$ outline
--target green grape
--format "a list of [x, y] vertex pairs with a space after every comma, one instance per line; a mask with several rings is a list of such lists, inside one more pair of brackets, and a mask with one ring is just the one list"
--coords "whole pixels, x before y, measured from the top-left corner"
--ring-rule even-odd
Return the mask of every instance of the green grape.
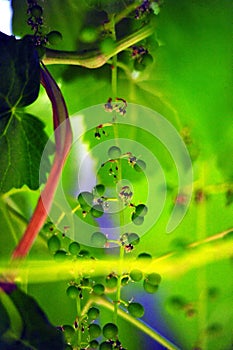
[[91, 342], [90, 340], [89, 347], [93, 349], [97, 349], [99, 345], [98, 341], [96, 340], [92, 340]]
[[109, 158], [114, 159], [116, 159], [120, 157], [122, 153], [121, 154], [121, 150], [120, 148], [116, 146], [113, 146], [109, 148], [108, 153]]
[[106, 287], [107, 287], [111, 289], [116, 287], [117, 286], [118, 278], [115, 276], [107, 276], [105, 282], [106, 280]]
[[100, 344], [99, 350], [112, 350], [113, 348], [112, 344], [109, 342], [105, 342], [107, 341], [103, 342]]
[[156, 292], [157, 292], [157, 291], [159, 287], [158, 285], [154, 285], [150, 283], [145, 280], [143, 282], [143, 287], [144, 289], [147, 293], [152, 294]]
[[91, 324], [90, 324], [88, 328], [90, 336], [91, 339], [98, 338], [100, 336], [101, 332], [101, 327], [97, 324], [93, 324], [95, 323]]
[[157, 273], [150, 273], [152, 274], [148, 274], [146, 277], [146, 281], [151, 284], [153, 285], [157, 285], [161, 283], [161, 276]]
[[138, 61], [136, 58], [134, 61], [134, 68], [135, 70], [140, 72], [141, 71], [145, 70], [146, 66], [142, 61]]
[[51, 45], [54, 45], [59, 44], [62, 39], [62, 34], [60, 32], [56, 31], [52, 31], [47, 34], [47, 39]]
[[43, 10], [41, 7], [42, 6], [36, 5], [34, 5], [34, 6], [30, 8], [30, 11], [31, 15], [37, 18], [40, 18], [42, 16]]
[[140, 253], [137, 257], [137, 259], [142, 261], [149, 262], [152, 260], [152, 256], [150, 254], [146, 253], [142, 252], [144, 253]]
[[147, 67], [153, 63], [153, 59], [152, 55], [148, 54], [144, 54], [142, 60], [142, 64], [146, 67]]
[[90, 281], [89, 278], [82, 278], [81, 282], [82, 286], [89, 286], [90, 285]]
[[144, 221], [144, 217], [142, 216], [138, 216], [135, 212], [133, 213], [132, 214], [131, 219], [134, 224], [137, 225], [142, 225]]
[[93, 188], [93, 192], [96, 196], [100, 196], [100, 197], [104, 194], [105, 190], [105, 186], [102, 184], [98, 184]]
[[100, 313], [99, 309], [96, 308], [96, 307], [92, 307], [88, 310], [87, 315], [90, 320], [94, 320], [98, 318]]
[[113, 39], [109, 37], [109, 38], [104, 39], [100, 44], [100, 49], [103, 54], [108, 55], [112, 53], [114, 51], [115, 47], [115, 43]]
[[118, 333], [118, 327], [113, 323], [108, 323], [104, 325], [103, 329], [103, 333], [104, 337], [108, 339], [112, 339], [116, 337]]
[[147, 206], [144, 204], [140, 204], [135, 207], [135, 211], [136, 215], [141, 216], [145, 216], [147, 214], [148, 210]]
[[83, 210], [85, 210], [90, 211], [88, 210], [92, 207], [92, 203], [94, 199], [94, 197], [92, 193], [87, 191], [83, 191], [85, 192], [81, 192], [78, 196], [78, 198], [77, 198], [80, 205]]
[[87, 258], [90, 256], [90, 252], [88, 250], [82, 249], [81, 251], [80, 249], [78, 256], [79, 256]]
[[59, 262], [64, 262], [66, 260], [67, 256], [66, 251], [62, 250], [57, 250], [54, 255], [54, 259]]
[[130, 277], [133, 281], [137, 282], [141, 280], [142, 280], [143, 276], [143, 274], [140, 270], [136, 269], [132, 270], [130, 273]]
[[70, 242], [68, 249], [71, 254], [74, 255], [78, 254], [79, 250], [80, 250], [80, 246], [78, 242], [72, 242], [71, 244]]
[[141, 160], [137, 160], [135, 164], [134, 163], [134, 168], [137, 172], [141, 172], [145, 170], [146, 168], [146, 164], [145, 162]]
[[128, 237], [128, 241], [130, 244], [137, 245], [140, 241], [140, 237], [135, 233], [130, 233]]
[[92, 27], [87, 27], [89, 28], [85, 28], [81, 31], [80, 36], [80, 40], [85, 43], [92, 43], [96, 41], [98, 37], [98, 33], [96, 29]]
[[121, 280], [121, 285], [123, 286], [127, 285], [129, 281], [129, 277], [127, 275], [125, 278], [124, 276]]
[[98, 295], [100, 295], [104, 294], [105, 289], [104, 285], [97, 283], [99, 284], [95, 284], [93, 287], [93, 292]]
[[74, 328], [72, 326], [68, 325], [63, 325], [63, 328], [62, 326], [64, 333], [66, 342], [71, 343], [73, 339], [75, 332]]
[[100, 247], [98, 248], [104, 247], [107, 241], [107, 239], [105, 235], [103, 233], [99, 232], [94, 232], [91, 237], [91, 243], [96, 247]]
[[47, 242], [48, 248], [51, 253], [54, 253], [59, 250], [61, 246], [61, 242], [59, 238], [58, 239], [57, 235], [54, 235], [50, 237]]
[[68, 287], [66, 291], [67, 296], [71, 298], [72, 299], [74, 299], [78, 297], [79, 293], [79, 291], [77, 287], [73, 285], [72, 285]]
[[94, 205], [91, 209], [90, 212], [93, 217], [97, 218], [101, 217], [104, 213], [104, 211], [102, 205], [98, 204]]
[[133, 316], [137, 318], [139, 318], [143, 317], [145, 311], [143, 306], [139, 303], [133, 302], [129, 304], [127, 310], [128, 308], [128, 312]]

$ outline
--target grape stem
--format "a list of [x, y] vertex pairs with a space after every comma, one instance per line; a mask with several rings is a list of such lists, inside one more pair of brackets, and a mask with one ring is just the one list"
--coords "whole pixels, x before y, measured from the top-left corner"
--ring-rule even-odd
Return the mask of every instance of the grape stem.
[[42, 228], [52, 204], [53, 197], [57, 186], [62, 169], [72, 143], [72, 133], [67, 108], [61, 92], [58, 86], [44, 65], [42, 63], [41, 70], [41, 84], [43, 85], [52, 104], [53, 112], [53, 121], [55, 133], [56, 150], [53, 165], [46, 184], [40, 196], [36, 207], [24, 234], [19, 243], [13, 252], [12, 257], [13, 260], [25, 257], [28, 253], [41, 228]]
[[123, 51], [133, 45], [150, 36], [154, 31], [154, 27], [150, 24], [148, 24], [136, 32], [131, 34], [125, 38], [118, 41], [113, 49], [109, 54], [105, 54], [101, 53], [98, 49], [90, 51], [85, 51], [80, 53], [76, 51], [67, 51], [55, 50], [46, 48], [45, 56], [43, 57], [43, 61], [45, 65], [54, 64], [62, 64], [77, 65], [92, 69], [101, 67], [112, 57]]

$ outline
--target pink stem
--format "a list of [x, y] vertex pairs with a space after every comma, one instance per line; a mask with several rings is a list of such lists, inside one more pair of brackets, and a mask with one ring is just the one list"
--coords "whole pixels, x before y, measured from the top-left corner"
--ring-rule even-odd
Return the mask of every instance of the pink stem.
[[29, 223], [19, 243], [12, 254], [12, 260], [23, 258], [27, 255], [46, 219], [52, 204], [53, 199], [62, 169], [72, 143], [72, 133], [68, 113], [64, 99], [58, 86], [44, 65], [42, 63], [41, 74], [41, 84], [43, 85], [52, 104], [53, 114], [53, 119], [55, 135], [56, 149], [54, 161], [46, 184], [40, 196], [36, 207]]

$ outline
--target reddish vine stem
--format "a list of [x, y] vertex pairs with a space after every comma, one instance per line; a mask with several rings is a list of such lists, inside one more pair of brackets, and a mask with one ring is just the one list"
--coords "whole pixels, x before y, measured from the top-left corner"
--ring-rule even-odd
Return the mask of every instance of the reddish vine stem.
[[28, 253], [34, 242], [47, 217], [49, 209], [50, 210], [61, 172], [72, 143], [72, 133], [67, 108], [64, 99], [60, 90], [54, 79], [52, 77], [46, 67], [42, 63], [41, 70], [41, 84], [43, 85], [52, 104], [53, 114], [53, 120], [55, 135], [56, 150], [53, 164], [46, 184], [40, 196], [36, 207], [29, 223], [19, 243], [12, 254], [12, 260], [24, 258]]

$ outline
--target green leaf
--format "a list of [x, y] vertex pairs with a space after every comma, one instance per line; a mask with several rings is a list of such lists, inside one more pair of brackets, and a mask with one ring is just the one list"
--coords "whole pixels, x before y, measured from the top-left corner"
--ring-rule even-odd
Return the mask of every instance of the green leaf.
[[[64, 349], [64, 341], [62, 333], [55, 328], [49, 321], [44, 311], [40, 308], [35, 299], [30, 296], [26, 294], [13, 284], [11, 290], [8, 283], [6, 292], [16, 307], [22, 319], [23, 324], [23, 328], [20, 339], [17, 339], [17, 344], [26, 344], [31, 346], [30, 348], [35, 348], [38, 350], [51, 349], [55, 349], [60, 350]], [[6, 344], [11, 343], [11, 339], [7, 339]], [[6, 345], [6, 349], [9, 349]], [[24, 349], [22, 346], [20, 349]], [[28, 349], [26, 346], [25, 349]]]
[[[1, 78], [0, 91], [0, 172], [1, 176], [0, 181], [0, 192], [6, 192], [14, 187], [17, 188], [22, 187], [25, 183], [31, 189], [37, 189], [39, 186], [39, 178], [38, 171], [43, 150], [47, 141], [47, 137], [44, 131], [44, 127], [43, 123], [33, 116], [24, 112], [22, 108], [27, 106], [36, 100], [39, 92], [40, 78], [40, 68], [38, 58], [31, 39], [29, 36], [19, 41], [0, 32], [0, 76]], [[49, 167], [49, 163], [47, 158], [46, 171]], [[41, 181], [45, 181], [44, 177]]]
[[0, 338], [2, 334], [3, 334], [9, 329], [10, 325], [10, 319], [8, 315], [7, 311], [1, 301], [0, 299], [0, 316], [1, 314], [0, 321]]

